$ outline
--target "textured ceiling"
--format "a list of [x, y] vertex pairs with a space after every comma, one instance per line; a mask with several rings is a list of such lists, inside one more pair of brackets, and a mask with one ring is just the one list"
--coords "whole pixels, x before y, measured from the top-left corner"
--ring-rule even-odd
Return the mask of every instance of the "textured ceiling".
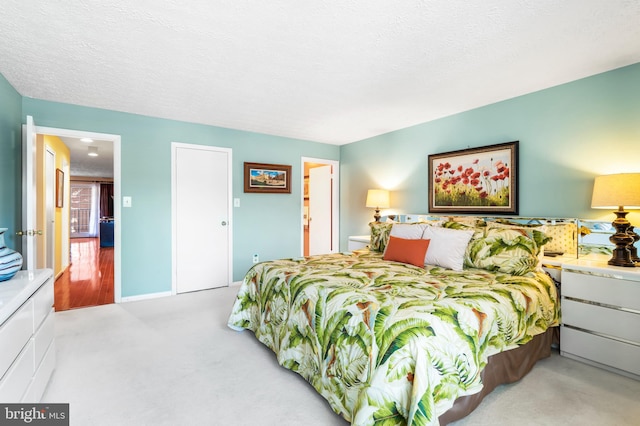
[[0, 5], [0, 71], [22, 96], [336, 144], [348, 143], [581, 78], [640, 61], [640, 0], [306, 0], [249, 1], [245, 0], [48, 0], [1, 0]]

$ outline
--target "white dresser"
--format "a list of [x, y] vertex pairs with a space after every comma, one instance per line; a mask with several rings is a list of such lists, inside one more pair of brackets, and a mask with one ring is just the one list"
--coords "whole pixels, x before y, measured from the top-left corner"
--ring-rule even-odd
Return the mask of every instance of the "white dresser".
[[370, 235], [364, 235], [360, 236], [348, 236], [348, 251], [352, 251], [366, 248], [370, 243]]
[[0, 282], [0, 400], [4, 403], [39, 402], [48, 383], [55, 366], [54, 315], [53, 302], [54, 294], [52, 269], [44, 269], [31, 272], [19, 271], [11, 280]]
[[614, 267], [607, 265], [606, 261], [576, 260], [562, 264], [562, 319], [560, 351], [562, 355], [594, 365], [640, 380], [640, 268]]

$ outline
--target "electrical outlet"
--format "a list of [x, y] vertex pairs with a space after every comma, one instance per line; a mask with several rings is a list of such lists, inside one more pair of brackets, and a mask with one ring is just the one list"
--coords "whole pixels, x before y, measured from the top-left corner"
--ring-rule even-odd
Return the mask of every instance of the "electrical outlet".
[[259, 263], [259, 256], [258, 254], [254, 254], [253, 257], [253, 261], [254, 265], [255, 263]]

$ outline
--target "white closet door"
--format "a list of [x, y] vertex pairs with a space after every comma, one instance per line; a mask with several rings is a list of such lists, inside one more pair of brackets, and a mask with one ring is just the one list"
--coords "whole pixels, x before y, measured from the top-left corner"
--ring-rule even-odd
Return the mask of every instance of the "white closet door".
[[225, 286], [231, 284], [231, 227], [230, 223], [231, 165], [231, 149], [173, 143], [173, 166], [174, 258], [174, 288], [177, 293], [181, 293]]

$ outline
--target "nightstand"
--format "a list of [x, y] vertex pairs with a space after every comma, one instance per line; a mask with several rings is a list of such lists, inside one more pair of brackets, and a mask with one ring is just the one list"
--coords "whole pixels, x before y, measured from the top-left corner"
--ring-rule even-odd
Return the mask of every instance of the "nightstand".
[[348, 236], [348, 251], [352, 251], [365, 248], [370, 244], [370, 235], [364, 235], [362, 236]]
[[609, 370], [640, 381], [640, 268], [616, 267], [607, 265], [606, 261], [581, 260], [562, 263], [562, 298], [561, 355]]

